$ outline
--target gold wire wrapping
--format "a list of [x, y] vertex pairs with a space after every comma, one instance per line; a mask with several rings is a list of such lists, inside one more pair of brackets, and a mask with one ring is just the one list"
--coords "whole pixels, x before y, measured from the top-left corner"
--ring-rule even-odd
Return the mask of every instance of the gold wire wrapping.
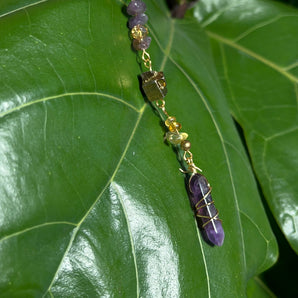
[[[221, 221], [218, 217], [219, 213], [218, 210], [217, 213], [212, 217], [200, 215], [196, 215], [196, 216], [201, 218], [205, 218], [210, 219], [202, 225], [202, 229], [203, 228], [209, 223], [214, 220], [218, 220]], [[212, 204], [214, 203], [212, 200]]]
[[194, 164], [193, 159], [193, 154], [188, 150], [189, 151], [185, 151], [183, 157], [184, 160], [188, 166], [188, 171], [192, 173], [197, 173], [197, 171], [198, 169], [201, 173], [202, 171], [202, 170]]
[[196, 212], [196, 216], [200, 218], [202, 218], [209, 219], [201, 226], [204, 227], [209, 223], [214, 220], [218, 220], [221, 221], [218, 217], [219, 213], [217, 210], [217, 213], [212, 217], [199, 214], [198, 213], [199, 210], [210, 205], [214, 204], [214, 202], [213, 200], [203, 205], [199, 206], [199, 204], [205, 200], [210, 193], [211, 195], [212, 187], [209, 187], [209, 191], [204, 195], [202, 199], [197, 202], [195, 206]]

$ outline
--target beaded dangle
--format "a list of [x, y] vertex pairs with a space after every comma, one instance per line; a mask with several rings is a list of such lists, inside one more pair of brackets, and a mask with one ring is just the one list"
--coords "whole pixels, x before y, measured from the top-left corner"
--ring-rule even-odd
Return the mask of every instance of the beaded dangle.
[[166, 137], [167, 141], [174, 146], [178, 146], [183, 152], [183, 159], [187, 166], [187, 171], [180, 170], [187, 175], [188, 181], [188, 194], [193, 208], [197, 217], [199, 225], [204, 238], [209, 244], [213, 245], [222, 246], [224, 239], [224, 233], [221, 221], [218, 216], [218, 212], [214, 205], [214, 202], [211, 195], [211, 188], [206, 178], [197, 171], [203, 172], [193, 163], [193, 155], [190, 150], [191, 144], [188, 139], [188, 134], [180, 131], [182, 127], [175, 117], [169, 115], [165, 107], [165, 102], [164, 98], [167, 93], [167, 86], [163, 71], [152, 71], [152, 62], [149, 53], [146, 51], [150, 45], [151, 39], [148, 35], [148, 29], [145, 25], [148, 20], [148, 16], [144, 13], [146, 10], [146, 6], [144, 2], [140, 0], [132, 0], [127, 7], [127, 13], [131, 16], [129, 20], [128, 25], [131, 31], [132, 43], [133, 48], [137, 51], [142, 51], [142, 60], [147, 71], [141, 74], [142, 82], [142, 88], [147, 98], [152, 104], [165, 118], [164, 124], [167, 128]]

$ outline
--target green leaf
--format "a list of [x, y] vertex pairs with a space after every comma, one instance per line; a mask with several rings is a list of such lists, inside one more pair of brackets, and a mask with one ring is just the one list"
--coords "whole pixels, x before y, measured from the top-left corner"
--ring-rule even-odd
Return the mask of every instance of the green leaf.
[[252, 279], [248, 282], [247, 289], [247, 296], [256, 298], [275, 297], [275, 296], [264, 284], [258, 277]]
[[231, 111], [236, 120], [242, 127], [255, 171], [269, 206], [273, 214], [293, 249], [298, 253], [298, 196], [298, 186], [296, 182], [298, 163], [297, 146], [298, 148], [298, 124], [297, 109], [298, 87], [298, 41], [295, 37], [298, 33], [298, 13], [296, 9], [267, 1], [257, 1], [202, 1], [196, 12], [197, 19], [201, 21], [206, 32], [212, 43], [214, 57], [217, 67]]
[[[168, 83], [167, 110], [181, 122], [191, 141], [195, 163], [203, 170], [213, 188], [213, 196], [226, 232], [225, 244], [221, 247], [210, 247], [201, 239], [187, 196], [183, 175], [177, 170], [180, 166], [174, 153], [163, 141], [163, 129], [156, 114], [142, 97], [137, 76], [142, 72], [130, 44], [123, 2], [107, 0], [41, 1], [35, 2], [5, 0], [0, 7], [0, 99], [1, 188], [0, 207], [0, 292], [3, 297], [69, 297], [73, 296], [158, 297], [213, 297], [246, 297], [247, 280], [272, 266], [277, 257], [277, 245], [267, 220], [250, 163], [230, 113], [231, 104], [226, 99], [227, 89], [218, 76], [220, 59], [214, 64], [214, 52], [224, 46], [222, 42], [214, 39], [214, 34], [229, 39], [210, 29], [213, 24], [216, 28], [217, 15], [230, 9], [218, 0], [203, 17], [202, 1], [192, 15], [180, 21], [172, 20], [165, 4], [160, 1], [147, 1], [150, 32], [153, 39], [149, 50], [154, 69], [164, 71]], [[239, 116], [233, 111], [233, 115], [248, 134]], [[272, 10], [284, 9], [277, 4], [271, 4]], [[251, 18], [252, 26], [256, 26], [261, 20]], [[247, 63], [254, 60], [245, 52]], [[250, 7], [249, 1], [243, 1], [243, 6]], [[261, 7], [268, 2], [258, 1]], [[254, 76], [247, 77], [249, 81], [254, 81]], [[209, 16], [213, 22], [204, 21]]]

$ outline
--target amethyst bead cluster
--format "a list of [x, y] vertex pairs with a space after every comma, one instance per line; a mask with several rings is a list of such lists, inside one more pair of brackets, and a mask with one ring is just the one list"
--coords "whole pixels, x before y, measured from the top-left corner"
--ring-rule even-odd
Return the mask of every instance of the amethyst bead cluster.
[[129, 4], [127, 8], [127, 13], [132, 16], [129, 20], [128, 25], [128, 26], [131, 30], [131, 34], [133, 39], [133, 48], [136, 50], [145, 50], [149, 47], [151, 42], [151, 37], [147, 36], [148, 32], [148, 29], [144, 26], [147, 22], [148, 20], [148, 16], [144, 13], [146, 10], [146, 5], [143, 1], [139, 0], [132, 0]]

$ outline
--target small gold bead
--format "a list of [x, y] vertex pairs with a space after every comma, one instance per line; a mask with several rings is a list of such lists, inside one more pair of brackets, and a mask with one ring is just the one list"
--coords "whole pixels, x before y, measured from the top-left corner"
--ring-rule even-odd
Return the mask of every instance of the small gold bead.
[[143, 39], [148, 34], [148, 30], [145, 26], [141, 25], [138, 25], [134, 26], [131, 30], [131, 34], [132, 38], [133, 38], [139, 41]]
[[182, 150], [187, 151], [191, 148], [191, 142], [187, 140], [183, 140], [180, 145]]
[[179, 131], [182, 127], [182, 125], [178, 122], [175, 121], [171, 123], [169, 127], [168, 127], [171, 132]]
[[168, 128], [172, 123], [176, 121], [176, 118], [172, 116], [170, 116], [166, 119], [165, 124]]

